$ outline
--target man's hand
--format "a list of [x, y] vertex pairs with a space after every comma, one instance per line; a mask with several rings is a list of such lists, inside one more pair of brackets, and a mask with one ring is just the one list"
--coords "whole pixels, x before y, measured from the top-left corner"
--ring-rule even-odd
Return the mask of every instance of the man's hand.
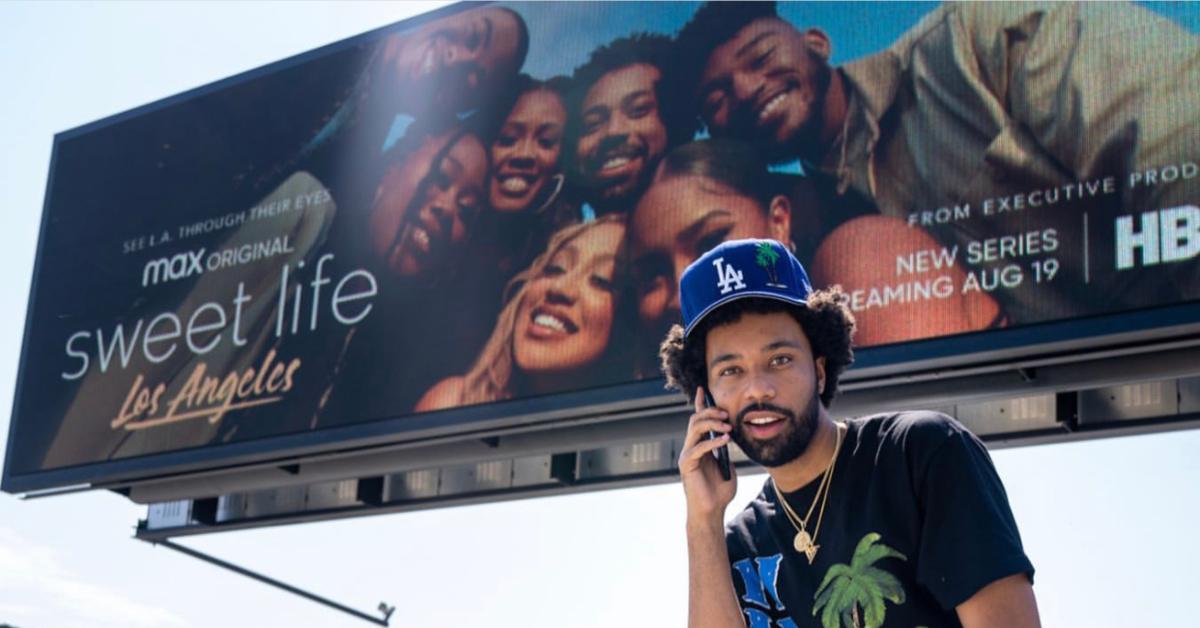
[[[705, 408], [703, 388], [698, 388], [694, 399], [695, 413], [690, 416], [688, 428], [678, 463], [680, 473], [686, 496], [689, 520], [721, 522], [726, 507], [732, 500], [736, 492], [736, 472], [731, 464], [731, 481], [723, 481], [713, 451], [719, 447], [727, 445], [732, 427], [725, 411], [719, 408]], [[712, 439], [707, 438], [710, 431], [716, 433], [719, 437]]]
[[[705, 408], [703, 388], [698, 388], [694, 400], [695, 412], [690, 418], [687, 432], [678, 463], [687, 501], [687, 526], [689, 569], [689, 628], [728, 628], [745, 626], [733, 584], [723, 527], [724, 510], [736, 494], [736, 475], [731, 464], [731, 481], [723, 480], [713, 453], [715, 449], [728, 443], [731, 426], [726, 412], [718, 408]], [[712, 440], [707, 437], [710, 431], [720, 435]]]

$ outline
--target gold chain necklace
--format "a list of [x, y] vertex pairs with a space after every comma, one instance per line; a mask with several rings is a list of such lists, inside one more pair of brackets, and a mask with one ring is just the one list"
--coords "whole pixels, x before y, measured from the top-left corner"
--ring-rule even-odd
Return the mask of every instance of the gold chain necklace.
[[[831, 460], [825, 471], [809, 509], [804, 518], [799, 517], [784, 498], [777, 485], [773, 480], [772, 484], [778, 500], [783, 507], [787, 517], [797, 531], [794, 541], [794, 547], [797, 552], [805, 554], [810, 564], [814, 562], [817, 551], [820, 546], [815, 544], [815, 540], [819, 532], [828, 497], [831, 480], [836, 464], [843, 438], [843, 426], [838, 423], [834, 452]], [[807, 523], [811, 518], [819, 500], [821, 504], [815, 528], [811, 536], [807, 531]]]

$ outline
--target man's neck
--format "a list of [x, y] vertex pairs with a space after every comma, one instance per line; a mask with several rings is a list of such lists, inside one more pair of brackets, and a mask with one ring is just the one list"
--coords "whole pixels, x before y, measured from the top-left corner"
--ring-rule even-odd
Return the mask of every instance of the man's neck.
[[799, 489], [820, 477], [831, 461], [836, 447], [837, 431], [836, 423], [829, 417], [823, 405], [819, 405], [816, 434], [803, 454], [794, 460], [778, 467], [768, 468], [768, 472], [778, 488], [784, 492], [791, 492]]

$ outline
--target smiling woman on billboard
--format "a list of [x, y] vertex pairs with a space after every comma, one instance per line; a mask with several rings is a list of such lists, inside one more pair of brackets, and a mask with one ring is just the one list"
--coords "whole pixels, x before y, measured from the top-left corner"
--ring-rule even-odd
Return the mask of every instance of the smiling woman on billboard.
[[512, 295], [501, 312], [494, 331], [474, 365], [466, 374], [441, 381], [426, 393], [415, 407], [416, 412], [571, 389], [573, 382], [627, 377], [628, 365], [621, 369], [624, 341], [614, 341], [614, 329], [617, 325], [620, 273], [617, 255], [625, 234], [625, 216], [613, 214], [588, 223], [567, 227], [553, 235], [547, 250], [509, 284]]

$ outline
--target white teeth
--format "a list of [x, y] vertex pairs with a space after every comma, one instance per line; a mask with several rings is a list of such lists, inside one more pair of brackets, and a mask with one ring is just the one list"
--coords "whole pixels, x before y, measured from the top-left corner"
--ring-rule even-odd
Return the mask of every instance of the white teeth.
[[534, 324], [561, 332], [566, 332], [566, 328], [562, 321], [555, 317], [547, 314], [538, 314], [534, 319]]
[[606, 170], [621, 167], [627, 164], [631, 161], [629, 157], [614, 157], [604, 162], [602, 169]]
[[501, 180], [501, 189], [507, 192], [518, 193], [522, 193], [528, 190], [530, 186], [529, 182], [522, 177], [510, 177]]
[[774, 110], [775, 110], [785, 97], [786, 91], [774, 97], [765, 104], [758, 115], [759, 120], [763, 120]]
[[750, 419], [749, 422], [754, 425], [763, 425], [775, 422], [779, 420], [778, 418], [770, 417], [762, 417], [758, 418]]

